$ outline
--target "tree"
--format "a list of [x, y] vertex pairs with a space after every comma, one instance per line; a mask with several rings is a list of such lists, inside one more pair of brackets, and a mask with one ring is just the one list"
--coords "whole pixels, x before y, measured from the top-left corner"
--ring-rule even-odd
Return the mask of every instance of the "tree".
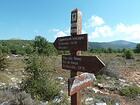
[[57, 54], [58, 52], [57, 51], [51, 43], [48, 43], [48, 42], [44, 37], [40, 36], [36, 36], [34, 42], [33, 46], [34, 50], [34, 52], [36, 52], [38, 54], [44, 54], [48, 56]]
[[137, 44], [136, 47], [135, 51], [137, 52], [135, 53], [140, 53], [140, 44]]
[[27, 45], [25, 48], [26, 55], [27, 54], [32, 54], [33, 52], [33, 47], [31, 45]]
[[45, 48], [46, 48], [48, 43], [46, 39], [44, 37], [40, 36], [36, 36], [34, 42], [34, 50], [39, 54], [44, 54], [46, 52]]
[[113, 49], [111, 48], [106, 49], [108, 50], [108, 53], [112, 53], [113, 51]]
[[52, 55], [56, 55], [58, 52], [57, 51], [51, 43], [49, 43], [48, 45], [47, 43], [46, 53], [48, 56]]

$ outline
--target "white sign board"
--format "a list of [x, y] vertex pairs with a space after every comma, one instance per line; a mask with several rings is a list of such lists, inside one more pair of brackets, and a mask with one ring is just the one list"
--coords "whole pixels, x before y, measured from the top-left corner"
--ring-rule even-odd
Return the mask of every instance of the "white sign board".
[[91, 85], [94, 79], [95, 81], [96, 79], [94, 75], [95, 74], [86, 73], [84, 73], [80, 75], [73, 78], [69, 78], [68, 83], [69, 81], [69, 93], [68, 93], [70, 96], [76, 93], [86, 87], [91, 86]]

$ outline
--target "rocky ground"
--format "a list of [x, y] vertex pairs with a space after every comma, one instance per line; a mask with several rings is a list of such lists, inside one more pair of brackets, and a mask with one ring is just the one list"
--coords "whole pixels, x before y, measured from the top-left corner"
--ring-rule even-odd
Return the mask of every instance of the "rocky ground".
[[[133, 59], [127, 60], [123, 58], [118, 54], [110, 55], [100, 54], [102, 55], [97, 55], [105, 62], [106, 66], [96, 77], [98, 81], [94, 81], [92, 87], [88, 87], [85, 89], [81, 91], [81, 99], [82, 105], [133, 105], [139, 105], [140, 101], [140, 96], [134, 97], [136, 98], [131, 98], [123, 96], [120, 95], [119, 90], [120, 89], [125, 86], [132, 86], [136, 85], [136, 86], [140, 87], [140, 55], [135, 55], [135, 59]], [[20, 90], [18, 85], [22, 82], [22, 79], [26, 77], [24, 70], [25, 65], [23, 61], [24, 58], [20, 56], [7, 56], [7, 59], [9, 59], [9, 67], [4, 71], [0, 71], [0, 105], [20, 105], [21, 102], [24, 105], [47, 105], [47, 102], [34, 102], [30, 95], [23, 91], [18, 91]], [[61, 91], [62, 94], [67, 94], [67, 80], [70, 76], [69, 71], [61, 69], [61, 57], [57, 57], [56, 61], [54, 63], [56, 73], [54, 74], [56, 78], [54, 79], [58, 80], [63, 87]], [[61, 97], [55, 99], [53, 100], [58, 102], [61, 101]], [[70, 101], [70, 97], [68, 97], [69, 103]], [[17, 102], [19, 104], [14, 104], [14, 102], [16, 103]]]

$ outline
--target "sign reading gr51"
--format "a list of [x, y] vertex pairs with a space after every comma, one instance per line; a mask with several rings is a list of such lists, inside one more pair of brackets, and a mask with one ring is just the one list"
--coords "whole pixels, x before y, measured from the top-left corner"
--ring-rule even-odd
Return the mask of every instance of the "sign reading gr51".
[[96, 74], [97, 73], [104, 67], [105, 67], [105, 64], [96, 56], [78, 56], [66, 55], [62, 55], [62, 68], [65, 69], [76, 71], [85, 72], [92, 73]]
[[79, 35], [73, 36], [59, 37], [55, 40], [54, 45], [57, 50], [76, 50], [74, 51], [79, 50], [86, 51], [87, 49], [87, 34], [83, 34]]

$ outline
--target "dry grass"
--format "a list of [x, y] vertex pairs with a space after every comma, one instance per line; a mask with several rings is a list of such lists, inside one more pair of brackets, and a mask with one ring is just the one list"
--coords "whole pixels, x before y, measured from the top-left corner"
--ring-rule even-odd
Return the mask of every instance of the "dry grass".
[[11, 78], [5, 73], [4, 72], [0, 72], [0, 82], [5, 83], [6, 83], [6, 84], [11, 82]]
[[9, 64], [8, 71], [12, 71], [10, 72], [14, 71], [18, 71], [24, 68], [25, 67], [24, 58], [25, 57], [12, 57], [12, 55], [9, 59]]

